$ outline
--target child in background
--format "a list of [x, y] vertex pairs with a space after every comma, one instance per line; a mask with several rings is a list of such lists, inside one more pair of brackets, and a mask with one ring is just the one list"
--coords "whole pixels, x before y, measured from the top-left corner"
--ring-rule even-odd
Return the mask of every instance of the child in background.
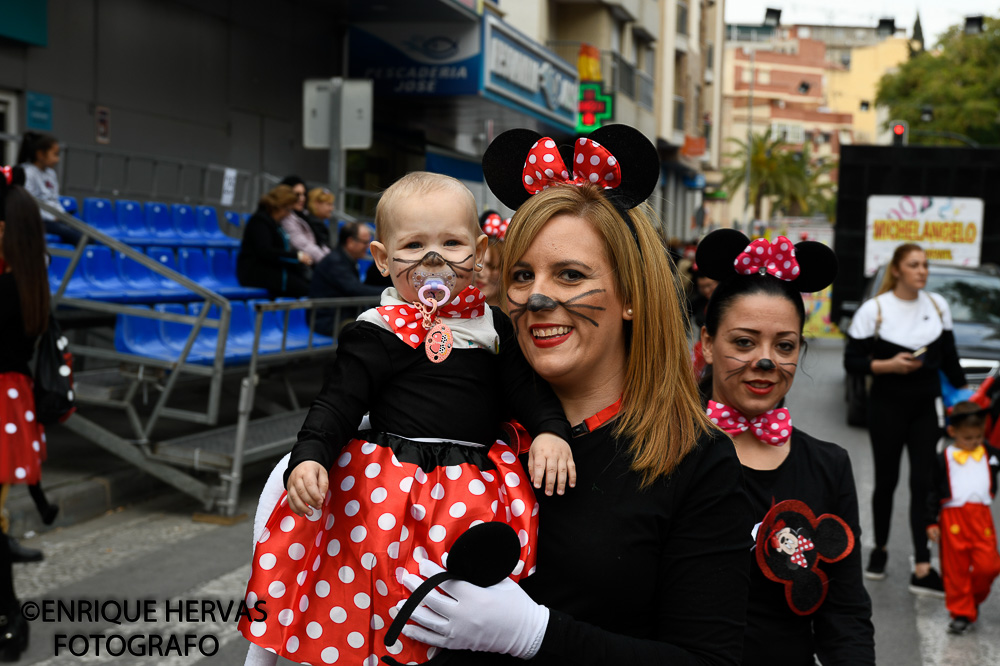
[[[520, 560], [511, 577], [517, 580], [534, 572], [538, 506], [515, 452], [497, 439], [502, 421], [514, 417], [535, 436], [530, 453], [536, 486], [545, 476], [549, 495], [558, 475], [558, 493], [576, 482], [569, 446], [570, 428], [558, 399], [525, 361], [508, 318], [498, 309], [488, 307], [482, 294], [472, 285], [474, 274], [482, 270], [488, 240], [479, 227], [473, 195], [458, 180], [436, 174], [416, 171], [387, 188], [376, 209], [377, 241], [371, 251], [382, 275], [390, 275], [394, 286], [383, 291], [380, 307], [368, 310], [340, 333], [337, 356], [328, 380], [309, 411], [286, 471], [287, 498], [280, 499], [256, 544], [246, 603], [266, 601], [267, 620], [240, 623], [239, 629], [252, 643], [246, 664], [273, 664], [277, 655], [308, 663], [360, 663], [390, 655], [401, 663], [426, 661], [435, 649], [404, 637], [386, 649], [382, 637], [396, 613], [396, 603], [409, 596], [401, 581], [403, 573], [417, 573], [419, 560], [429, 557], [439, 562], [464, 531], [481, 522], [509, 523], [521, 540]], [[372, 430], [357, 432], [358, 424], [368, 411]]]
[[[54, 167], [60, 162], [60, 147], [56, 137], [45, 133], [25, 132], [18, 156], [18, 162], [25, 174], [24, 188], [37, 199], [59, 210], [64, 211], [60, 198], [58, 177]], [[61, 241], [75, 245], [81, 237], [80, 233], [57, 219], [49, 212], [42, 210], [41, 215], [44, 222], [46, 233], [58, 235]]]
[[988, 596], [992, 582], [1000, 573], [1000, 560], [990, 507], [992, 499], [996, 494], [997, 473], [1000, 468], [1000, 450], [984, 444], [986, 412], [974, 402], [962, 401], [952, 407], [947, 433], [955, 442], [938, 455], [934, 471], [934, 483], [929, 503], [928, 537], [933, 541], [940, 541], [941, 566], [943, 571], [946, 606], [952, 618], [948, 628], [949, 633], [962, 634], [976, 621], [979, 607]]

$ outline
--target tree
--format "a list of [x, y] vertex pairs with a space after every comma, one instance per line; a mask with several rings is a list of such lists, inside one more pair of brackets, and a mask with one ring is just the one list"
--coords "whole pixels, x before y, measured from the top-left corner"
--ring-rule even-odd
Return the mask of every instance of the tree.
[[[963, 26], [953, 26], [942, 36], [934, 50], [916, 53], [894, 73], [885, 75], [879, 83], [876, 102], [889, 108], [889, 118], [907, 120], [911, 130], [909, 140], [911, 144], [939, 144], [953, 140], [934, 136], [922, 135], [923, 131], [960, 133], [982, 144], [1000, 144], [1000, 18], [985, 17], [981, 34], [965, 34]], [[932, 119], [923, 120], [929, 110]]]
[[[762, 201], [770, 198], [773, 209], [791, 215], [801, 215], [813, 212], [825, 212], [829, 210], [830, 192], [834, 184], [824, 179], [834, 167], [833, 163], [812, 159], [810, 145], [807, 141], [799, 152], [782, 139], [773, 137], [768, 129], [764, 134], [753, 135], [750, 153], [751, 173], [749, 191], [755, 218], [760, 219]], [[746, 178], [747, 147], [745, 142], [731, 137], [731, 142], [738, 147], [726, 155], [735, 164], [724, 169], [722, 188], [730, 192], [744, 185]]]

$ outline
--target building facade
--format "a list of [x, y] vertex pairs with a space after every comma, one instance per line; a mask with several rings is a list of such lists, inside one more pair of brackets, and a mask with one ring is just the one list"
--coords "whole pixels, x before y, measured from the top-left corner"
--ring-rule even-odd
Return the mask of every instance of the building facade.
[[[731, 139], [747, 142], [748, 130], [758, 136], [770, 131], [772, 137], [784, 139], [790, 150], [799, 150], [809, 142], [813, 160], [837, 160], [840, 144], [853, 142], [853, 113], [834, 111], [830, 104], [830, 78], [833, 73], [844, 71], [844, 66], [827, 59], [825, 43], [802, 35], [797, 26], [777, 30], [752, 26], [727, 26], [727, 35], [735, 39], [726, 43], [724, 69], [723, 120], [724, 152], [731, 153], [737, 146]], [[727, 193], [726, 217], [732, 222], [745, 225], [753, 211], [744, 186]], [[745, 163], [741, 157], [723, 157], [723, 166]], [[766, 201], [760, 216], [766, 221], [771, 215]]]

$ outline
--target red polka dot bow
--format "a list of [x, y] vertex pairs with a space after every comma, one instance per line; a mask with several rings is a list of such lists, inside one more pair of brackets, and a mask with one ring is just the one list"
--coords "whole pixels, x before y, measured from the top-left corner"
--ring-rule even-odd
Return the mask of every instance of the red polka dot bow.
[[503, 240], [511, 218], [504, 220], [498, 213], [489, 214], [482, 226], [483, 232], [488, 236], [499, 240]]
[[[422, 325], [423, 317], [419, 309], [411, 305], [389, 305], [376, 308], [378, 312], [400, 340], [415, 349], [423, 343], [428, 331]], [[457, 318], [470, 319], [485, 314], [486, 307], [485, 298], [479, 290], [473, 286], [468, 286], [448, 303], [441, 305], [435, 315], [444, 318]]]
[[12, 166], [6, 166], [0, 167], [0, 173], [2, 173], [8, 185], [12, 184], [13, 175], [12, 170]]
[[712, 422], [717, 425], [728, 434], [734, 436], [749, 430], [759, 441], [776, 446], [780, 446], [788, 440], [792, 432], [792, 421], [786, 408], [773, 409], [749, 419], [737, 410], [709, 399], [707, 413]]
[[756, 239], [747, 246], [743, 252], [738, 255], [734, 262], [737, 272], [746, 275], [757, 273], [762, 275], [766, 273], [783, 280], [790, 281], [798, 277], [800, 270], [799, 264], [795, 258], [795, 251], [792, 242], [784, 236], [779, 236], [773, 244], [765, 239]]
[[525, 188], [530, 194], [536, 194], [554, 184], [562, 184], [584, 185], [590, 183], [602, 185], [606, 189], [615, 188], [621, 185], [621, 170], [616, 158], [602, 145], [588, 138], [580, 138], [576, 143], [571, 175], [562, 159], [555, 141], [548, 137], [544, 137], [535, 142], [529, 151], [523, 170], [522, 180]]

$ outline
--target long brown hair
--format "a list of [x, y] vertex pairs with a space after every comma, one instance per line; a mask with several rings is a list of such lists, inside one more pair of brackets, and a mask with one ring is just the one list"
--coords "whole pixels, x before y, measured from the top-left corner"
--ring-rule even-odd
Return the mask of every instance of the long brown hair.
[[17, 284], [25, 335], [39, 335], [47, 329], [50, 304], [50, 290], [47, 270], [44, 259], [46, 251], [43, 225], [38, 207], [33, 198], [21, 186], [8, 186], [3, 218], [5, 225], [2, 242], [4, 259], [9, 266]]
[[596, 186], [554, 186], [533, 196], [517, 210], [506, 233], [501, 266], [502, 281], [501, 302], [506, 307], [506, 292], [510, 288], [513, 266], [520, 260], [543, 227], [555, 216], [565, 214], [586, 219], [604, 240], [604, 248], [614, 273], [616, 294], [633, 309], [634, 321], [625, 323], [626, 365], [621, 409], [616, 422], [615, 435], [630, 438], [631, 468], [642, 476], [642, 487], [670, 474], [712, 426], [703, 409], [690, 365], [681, 295], [665, 247], [652, 224], [646, 207], [633, 209], [628, 213], [634, 226], [636, 237], [631, 234], [620, 214]]
[[283, 208], [290, 207], [297, 202], [298, 198], [290, 185], [280, 184], [275, 187], [263, 195], [259, 201], [259, 207], [265, 211], [269, 216], [273, 216], [275, 212]]
[[876, 296], [894, 290], [898, 280], [897, 276], [893, 272], [894, 269], [898, 271], [905, 258], [913, 251], [919, 251], [923, 252], [921, 246], [915, 243], [905, 243], [900, 245], [895, 249], [890, 263], [887, 267], [881, 284]]

